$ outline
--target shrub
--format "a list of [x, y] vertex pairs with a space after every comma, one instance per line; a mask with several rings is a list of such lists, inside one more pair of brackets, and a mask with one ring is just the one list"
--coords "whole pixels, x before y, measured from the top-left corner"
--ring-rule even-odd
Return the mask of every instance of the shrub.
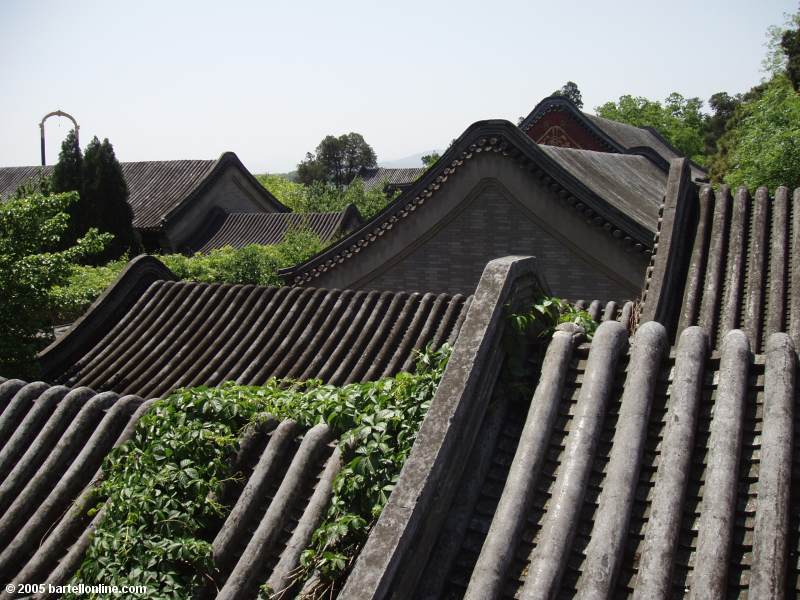
[[54, 252], [68, 226], [67, 207], [77, 201], [77, 194], [69, 193], [48, 196], [36, 195], [23, 198], [13, 198], [0, 205], [0, 320], [0, 373], [8, 377], [35, 377], [34, 361], [36, 352], [50, 340], [46, 332], [53, 310], [53, 302], [49, 293], [52, 287], [66, 283], [76, 261], [101, 251], [111, 237], [91, 229], [74, 246]]

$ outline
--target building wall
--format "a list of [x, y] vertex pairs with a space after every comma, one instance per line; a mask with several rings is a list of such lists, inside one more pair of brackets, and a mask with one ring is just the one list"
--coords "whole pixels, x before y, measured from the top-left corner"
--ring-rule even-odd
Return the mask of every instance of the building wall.
[[491, 184], [472, 198], [468, 205], [433, 236], [400, 261], [366, 284], [369, 288], [393, 290], [425, 290], [455, 293], [474, 290], [487, 263], [492, 259], [512, 255], [535, 255], [542, 276], [557, 295], [573, 300], [599, 298], [604, 299], [629, 298], [631, 290], [602, 272], [595, 266], [566, 246], [533, 220], [530, 213], [515, 200], [507, 198], [498, 186]]
[[173, 219], [166, 231], [162, 244], [168, 244], [170, 249], [174, 251], [182, 250], [187, 245], [189, 240], [197, 231], [205, 226], [213, 208], [218, 207], [227, 212], [273, 212], [273, 208], [267, 205], [252, 184], [235, 165], [228, 165], [222, 174], [213, 181], [211, 185], [190, 201], [185, 211], [177, 218]]
[[554, 294], [570, 299], [629, 300], [640, 296], [649, 256], [626, 249], [603, 229], [592, 225], [514, 161], [494, 155], [473, 158], [429, 200], [383, 236], [340, 265], [307, 283], [315, 287], [472, 293], [486, 264], [494, 258], [516, 254], [537, 256], [541, 273]]

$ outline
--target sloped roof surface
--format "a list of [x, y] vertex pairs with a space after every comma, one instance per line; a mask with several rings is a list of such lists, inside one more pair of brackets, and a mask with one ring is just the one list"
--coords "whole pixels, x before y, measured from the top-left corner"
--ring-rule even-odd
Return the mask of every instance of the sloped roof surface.
[[[403, 224], [404, 219], [417, 210], [425, 211], [424, 202], [436, 202], [436, 196], [458, 172], [465, 163], [490, 154], [500, 155], [514, 161], [558, 192], [563, 201], [587, 218], [587, 226], [601, 226], [614, 238], [640, 252], [649, 253], [658, 224], [658, 212], [667, 175], [644, 157], [539, 146], [508, 121], [495, 120], [478, 122], [469, 127], [425, 174], [372, 219], [343, 239], [305, 262], [280, 272], [292, 284], [304, 283], [356, 256], [364, 246], [379, 242], [388, 231]], [[650, 183], [655, 186], [643, 196], [640, 191]]]
[[[0, 382], [0, 538], [0, 582], [64, 585], [77, 570], [90, 543], [92, 531], [103, 517], [102, 509], [92, 517], [88, 488], [101, 476], [100, 465], [112, 448], [130, 438], [137, 422], [153, 402], [133, 396], [121, 397], [112, 391], [98, 394], [87, 388], [75, 389], [13, 380]], [[229, 482], [219, 500], [231, 509], [229, 515], [214, 531], [205, 532], [212, 544], [215, 572], [202, 597], [221, 598], [256, 598], [258, 587], [267, 582], [276, 591], [287, 587], [315, 528], [324, 516], [333, 481], [341, 466], [340, 452], [327, 425], [321, 423], [306, 432], [292, 420], [279, 421], [268, 418], [244, 435], [231, 468], [243, 476]], [[18, 596], [0, 590], [2, 600]]]
[[[667, 286], [662, 289], [648, 279], [647, 303], [654, 302], [657, 296], [678, 295], [675, 310], [676, 336], [687, 327], [697, 325], [702, 327], [716, 348], [728, 332], [739, 327], [746, 332], [753, 352], [763, 352], [770, 335], [777, 332], [788, 332], [795, 344], [800, 343], [800, 196], [800, 188], [792, 193], [786, 188], [779, 188], [772, 196], [762, 187], [752, 196], [744, 187], [732, 195], [726, 187], [716, 191], [706, 186], [688, 200], [698, 205], [695, 219], [688, 224], [676, 224], [670, 233], [675, 243], [692, 249], [680, 287]], [[668, 261], [668, 255], [657, 253], [654, 261]], [[670, 321], [672, 315], [661, 315], [661, 320]]]
[[[529, 408], [510, 405], [487, 417], [484, 441], [492, 456], [466, 468], [464, 482], [473, 497], [459, 496], [460, 511], [453, 510], [417, 592], [426, 597], [572, 597], [579, 595], [607, 598], [638, 594], [642, 597], [712, 597], [716, 591], [727, 597], [765, 597], [758, 592], [776, 588], [774, 561], [785, 560], [800, 518], [796, 506], [789, 510], [790, 448], [795, 390], [793, 347], [785, 334], [773, 339], [766, 359], [753, 360], [741, 331], [728, 334], [720, 358], [707, 358], [705, 337], [698, 328], [688, 329], [671, 359], [663, 327], [651, 324], [639, 330], [629, 356], [624, 330], [603, 325], [591, 345], [573, 349], [569, 334], [555, 337], [547, 354], [554, 359], [543, 375]], [[798, 570], [796, 556], [790, 564], [790, 589], [796, 589]], [[797, 490], [800, 480], [791, 476], [791, 489]]]
[[134, 214], [134, 226], [138, 228], [154, 228], [159, 226], [160, 222], [169, 212], [180, 204], [212, 171], [217, 161], [211, 160], [175, 160], [173, 161], [149, 161], [122, 163], [122, 170], [129, 188], [129, 201]]
[[[120, 163], [129, 191], [129, 201], [134, 215], [133, 226], [142, 229], [152, 229], [161, 227], [162, 220], [166, 218], [204, 184], [215, 169], [226, 163], [236, 164], [244, 168], [234, 153], [226, 152], [218, 160], [180, 160], [125, 162]], [[6, 199], [23, 183], [35, 177], [40, 173], [51, 176], [54, 166], [44, 167], [0, 167], [0, 198]], [[288, 210], [264, 189], [264, 198], [281, 211]], [[261, 190], [260, 184], [257, 189]]]
[[426, 171], [426, 167], [412, 168], [392, 168], [379, 167], [375, 168], [362, 168], [358, 176], [363, 180], [365, 190], [369, 191], [378, 186], [386, 185], [403, 186], [414, 182]]
[[[131, 436], [135, 422], [148, 405], [136, 396], [121, 397], [113, 392], [97, 393], [85, 387], [71, 389], [61, 386], [49, 386], [41, 382], [27, 383], [12, 379], [0, 384], [0, 550], [0, 581], [20, 583], [65, 583], [78, 566], [89, 541], [91, 532], [100, 515], [93, 518], [86, 514], [87, 507], [81, 493], [97, 477], [103, 459], [113, 447]], [[0, 598], [17, 597], [4, 591]]]
[[642, 146], [653, 148], [663, 159], [668, 160], [682, 156], [649, 129], [638, 127], [582, 112], [583, 116], [588, 119], [611, 138], [627, 149]]
[[[335, 385], [375, 379], [414, 369], [415, 353], [431, 342], [435, 347], [455, 339], [468, 304], [464, 296], [265, 287], [246, 285], [218, 285], [158, 280], [147, 286], [134, 305], [119, 318], [110, 310], [96, 317], [88, 313], [81, 326], [94, 332], [75, 354], [77, 358], [58, 371], [46, 374], [57, 382], [72, 386], [89, 384], [98, 389], [135, 393], [148, 398], [163, 395], [179, 387], [215, 385], [231, 379], [243, 384], [261, 384], [271, 377], [318, 378]], [[71, 345], [71, 330], [43, 353], [45, 364]]]
[[[548, 112], [555, 111], [564, 111], [570, 113], [612, 151], [621, 152], [638, 148], [649, 148], [665, 161], [684, 156], [652, 128], [648, 127], [640, 127], [615, 121], [581, 111], [571, 100], [561, 96], [544, 98], [519, 125], [523, 131], [527, 131]], [[705, 170], [697, 164], [691, 163], [692, 179], [703, 179], [707, 177]]]
[[[307, 229], [313, 232], [324, 242], [329, 242], [349, 231], [346, 212], [334, 212], [330, 213], [231, 213], [222, 215], [212, 224], [205, 239], [199, 239], [194, 251], [207, 252], [213, 249], [229, 246], [240, 248], [250, 244], [273, 245], [282, 241], [287, 231], [297, 229]], [[362, 220], [358, 216], [357, 223]]]
[[664, 172], [645, 157], [634, 155], [623, 155], [542, 145], [540, 149], [567, 170], [570, 174], [597, 194], [619, 209], [624, 211], [644, 227], [653, 228], [658, 218], [658, 212], [664, 196], [666, 180]]

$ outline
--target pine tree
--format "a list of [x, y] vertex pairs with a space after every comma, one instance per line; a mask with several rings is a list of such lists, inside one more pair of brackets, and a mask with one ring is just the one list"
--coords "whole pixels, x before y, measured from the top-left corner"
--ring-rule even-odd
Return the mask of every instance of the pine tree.
[[[58, 161], [54, 168], [50, 183], [52, 191], [56, 193], [75, 192], [81, 192], [82, 186], [83, 157], [75, 130], [71, 130], [62, 143]], [[67, 211], [70, 217], [68, 226], [61, 243], [62, 249], [74, 245], [77, 241], [89, 228], [88, 221], [89, 216], [80, 200], [68, 206]]]
[[71, 130], [62, 143], [58, 161], [54, 168], [52, 178], [52, 188], [54, 192], [59, 193], [75, 191], [80, 191], [82, 187], [82, 171], [83, 159], [77, 136], [74, 130]]
[[132, 226], [133, 214], [128, 201], [128, 189], [119, 163], [116, 158], [111, 143], [106, 139], [101, 143], [95, 136], [86, 148], [83, 159], [81, 201], [82, 206], [88, 213], [87, 226], [97, 227], [100, 231], [114, 234], [114, 239], [107, 248], [102, 259], [117, 258], [126, 252], [138, 253], [139, 247], [137, 238]]

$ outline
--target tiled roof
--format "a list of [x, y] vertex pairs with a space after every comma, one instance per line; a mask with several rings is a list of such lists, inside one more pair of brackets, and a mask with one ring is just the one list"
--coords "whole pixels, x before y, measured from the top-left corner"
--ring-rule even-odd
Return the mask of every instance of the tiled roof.
[[350, 205], [345, 211], [328, 213], [222, 213], [212, 218], [205, 234], [198, 236], [192, 251], [205, 252], [226, 246], [241, 248], [250, 244], [270, 245], [280, 243], [288, 230], [307, 229], [316, 234], [324, 243], [328, 243], [349, 232], [364, 222], [354, 205]]
[[562, 200], [585, 217], [589, 226], [601, 227], [622, 244], [639, 252], [650, 253], [657, 227], [659, 207], [663, 201], [668, 165], [663, 165], [663, 170], [643, 157], [539, 146], [508, 121], [496, 120], [476, 122], [459, 137], [433, 167], [389, 205], [359, 229], [307, 261], [280, 272], [289, 284], [301, 284], [311, 282], [321, 274], [356, 256], [366, 246], [378, 242], [391, 229], [402, 224], [409, 215], [424, 208], [424, 202], [436, 202], [436, 193], [458, 174], [459, 169], [467, 162], [491, 154], [507, 157], [534, 174], [543, 183], [558, 193]]
[[[134, 215], [133, 227], [144, 229], [158, 229], [163, 221], [206, 185], [217, 171], [228, 164], [236, 165], [246, 174], [252, 177], [233, 152], [226, 152], [218, 160], [181, 160], [126, 162], [120, 163], [129, 191], [129, 201]], [[0, 167], [0, 198], [6, 199], [22, 184], [42, 172], [47, 175], [52, 174], [53, 167]], [[265, 203], [281, 213], [288, 210], [259, 184], [257, 188], [262, 194]]]
[[[206, 284], [172, 281], [167, 273], [148, 284], [130, 292], [139, 265], [145, 269], [156, 260], [148, 257], [138, 260], [90, 313], [40, 355], [46, 378], [71, 386], [88, 385], [96, 389], [135, 393], [145, 398], [158, 397], [180, 387], [218, 384], [231, 379], [243, 384], [261, 384], [271, 377], [316, 378], [335, 384], [372, 380], [413, 369], [416, 351], [431, 343], [436, 346], [455, 339], [469, 301], [462, 295], [374, 292]], [[114, 309], [114, 302], [134, 303], [127, 310]], [[116, 300], [114, 287], [120, 288]]]
[[[0, 382], [0, 549], [0, 581], [7, 582], [64, 585], [79, 567], [94, 529], [104, 516], [102, 509], [94, 516], [87, 511], [93, 506], [88, 491], [101, 476], [100, 465], [112, 448], [130, 438], [138, 420], [153, 403], [134, 396], [120, 397], [112, 391], [98, 394], [87, 388], [74, 389], [12, 380]], [[206, 533], [213, 541], [214, 579], [202, 593], [202, 598], [255, 598], [259, 586], [266, 583], [276, 590], [287, 588], [316, 527], [324, 516], [334, 479], [341, 466], [340, 452], [327, 425], [321, 424], [305, 431], [291, 420], [266, 419], [257, 427], [245, 432], [231, 469], [244, 475], [226, 486], [219, 502], [232, 508], [226, 520]], [[0, 591], [2, 600], [18, 596]]]
[[[71, 389], [61, 386], [49, 386], [41, 382], [27, 383], [12, 379], [0, 384], [0, 536], [0, 581], [20, 583], [65, 583], [80, 563], [94, 527], [102, 515], [88, 516], [84, 491], [98, 476], [102, 460], [114, 446], [130, 437], [136, 421], [149, 404], [134, 396], [121, 397], [113, 392], [97, 393], [85, 387]], [[17, 596], [5, 592], [0, 594], [3, 599]]]
[[[716, 191], [705, 185], [686, 197], [685, 202], [697, 208], [689, 221], [675, 224], [660, 237], [670, 237], [674, 246], [687, 248], [686, 259], [666, 266], [671, 253], [660, 244], [653, 263], [675, 273], [676, 285], [659, 283], [649, 274], [645, 303], [649, 318], [668, 323], [671, 336], [676, 336], [687, 327], [700, 324], [715, 347], [719, 345], [727, 332], [739, 328], [745, 331], [753, 351], [762, 353], [771, 334], [778, 332], [788, 332], [795, 344], [800, 344], [800, 222], [800, 188], [792, 193], [786, 188], [779, 188], [772, 196], [762, 187], [752, 196], [744, 187], [732, 195], [725, 186]], [[667, 313], [656, 311], [656, 305], [666, 297], [675, 297]]]
[[[565, 111], [571, 114], [612, 151], [621, 152], [642, 148], [649, 148], [665, 161], [684, 156], [652, 127], [640, 127], [604, 118], [581, 111], [567, 98], [560, 96], [544, 98], [519, 125], [523, 131], [527, 131], [548, 112], [555, 111]], [[708, 176], [703, 168], [693, 162], [691, 166], [693, 179], [702, 179]]]
[[[797, 510], [789, 510], [792, 420], [794, 377], [784, 378], [788, 364], [794, 372], [794, 353], [787, 335], [773, 337], [766, 360], [751, 358], [745, 336], [739, 331], [727, 335], [720, 358], [707, 359], [705, 335], [697, 328], [685, 331], [674, 357], [670, 358], [664, 328], [652, 323], [640, 329], [627, 355], [627, 336], [621, 327], [602, 326], [591, 345], [574, 348], [571, 333], [557, 334], [549, 348], [542, 377], [528, 408], [509, 405], [493, 429], [486, 423], [484, 471], [472, 461], [467, 465], [463, 487], [480, 477], [472, 498], [459, 497], [459, 503], [473, 504], [470, 517], [455, 512], [442, 527], [448, 537], [440, 539], [416, 592], [426, 597], [490, 598], [499, 596], [542, 597], [709, 597], [726, 590], [723, 597], [756, 596], [778, 584], [775, 566], [788, 558], [791, 534], [800, 522]], [[790, 566], [793, 581], [798, 574], [796, 560]]]
[[426, 167], [412, 168], [387, 168], [383, 167], [371, 168], [362, 168], [358, 175], [363, 181], [365, 190], [369, 191], [378, 186], [386, 185], [396, 188], [401, 188], [413, 183], [426, 171]]

